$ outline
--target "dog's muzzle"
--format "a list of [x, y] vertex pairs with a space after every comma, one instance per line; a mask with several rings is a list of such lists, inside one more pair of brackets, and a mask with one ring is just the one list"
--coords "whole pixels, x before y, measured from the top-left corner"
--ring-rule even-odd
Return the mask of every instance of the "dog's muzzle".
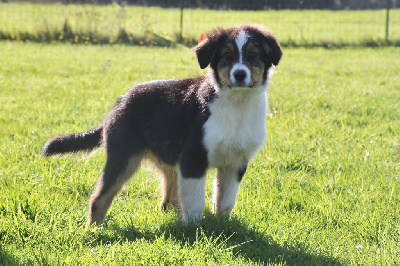
[[230, 74], [230, 79], [233, 86], [249, 86], [250, 84], [250, 70], [245, 65], [241, 64], [235, 64], [233, 68], [231, 69]]

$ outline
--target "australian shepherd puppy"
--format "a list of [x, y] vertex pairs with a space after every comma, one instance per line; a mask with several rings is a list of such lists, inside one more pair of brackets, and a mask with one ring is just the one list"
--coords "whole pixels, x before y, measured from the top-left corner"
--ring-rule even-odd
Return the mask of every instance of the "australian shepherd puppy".
[[210, 31], [194, 50], [201, 68], [208, 68], [208, 72], [205, 76], [180, 80], [157, 80], [136, 85], [118, 100], [106, 118], [96, 128], [80, 133], [66, 134], [54, 138], [45, 144], [41, 154], [45, 156], [93, 149], [101, 145], [105, 146], [107, 159], [103, 172], [91, 197], [87, 224], [99, 223], [104, 219], [113, 199], [129, 179], [137, 170], [144, 158], [149, 159], [159, 168], [162, 178], [163, 195], [160, 208], [165, 209], [170, 205], [177, 207], [185, 224], [200, 222], [205, 204], [205, 193], [206, 173], [209, 168], [217, 168], [217, 175], [214, 181], [214, 213], [230, 216], [235, 203], [241, 181], [249, 161], [263, 144], [266, 134], [267, 90], [274, 66], [278, 65], [282, 55], [282, 51], [275, 37], [264, 26], [244, 25], [227, 29], [217, 28]]

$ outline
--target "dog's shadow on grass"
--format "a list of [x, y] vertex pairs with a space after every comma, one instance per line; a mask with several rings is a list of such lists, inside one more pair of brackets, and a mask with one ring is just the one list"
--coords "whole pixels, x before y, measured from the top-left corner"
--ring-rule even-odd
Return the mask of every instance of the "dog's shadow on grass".
[[160, 237], [180, 242], [184, 245], [194, 246], [198, 242], [205, 238], [210, 239], [217, 244], [221, 243], [224, 249], [232, 249], [234, 254], [241, 255], [256, 263], [282, 263], [288, 265], [338, 265], [342, 264], [338, 260], [326, 256], [307, 253], [303, 247], [298, 245], [294, 246], [289, 243], [282, 245], [278, 244], [269, 236], [259, 232], [235, 218], [229, 220], [215, 216], [210, 213], [205, 213], [205, 217], [201, 223], [197, 226], [191, 225], [185, 226], [177, 219], [173, 219], [165, 224], [160, 225], [158, 232], [137, 230], [132, 223], [128, 223], [125, 227], [120, 227], [116, 225], [106, 225], [105, 230], [96, 237], [97, 241], [91, 243], [95, 245], [103, 244], [107, 242], [116, 242], [121, 240], [135, 241], [139, 239], [145, 239], [151, 242]]

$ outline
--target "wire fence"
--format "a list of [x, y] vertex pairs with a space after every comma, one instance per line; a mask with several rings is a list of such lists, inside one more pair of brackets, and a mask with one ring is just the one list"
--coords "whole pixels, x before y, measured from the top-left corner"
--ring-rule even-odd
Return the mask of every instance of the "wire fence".
[[[396, 8], [396, 1], [392, 1], [383, 9], [351, 10], [313, 10], [309, 9], [281, 10], [262, 9], [258, 10], [206, 9], [200, 8], [187, 2], [180, 2], [182, 6], [174, 8], [150, 7], [143, 5], [127, 5], [121, 2], [114, 2], [108, 5], [90, 4], [63, 4], [41, 3], [16, 2], [0, 3], [0, 39], [42, 41], [60, 41], [74, 43], [130, 43], [138, 45], [158, 45], [169, 46], [177, 42], [190, 46], [196, 44], [201, 33], [217, 26], [226, 27], [249, 23], [265, 25], [271, 29], [284, 46], [322, 46], [326, 47], [357, 46], [370, 46], [391, 45], [400, 46], [400, 9]], [[335, 0], [336, 3], [344, 3], [344, 1]]]

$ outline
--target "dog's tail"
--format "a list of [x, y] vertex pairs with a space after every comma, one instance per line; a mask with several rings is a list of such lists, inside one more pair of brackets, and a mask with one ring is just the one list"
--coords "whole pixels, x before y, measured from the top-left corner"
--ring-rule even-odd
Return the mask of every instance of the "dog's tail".
[[61, 135], [50, 140], [45, 144], [41, 152], [43, 156], [48, 157], [57, 154], [67, 153], [87, 150], [91, 150], [101, 145], [102, 141], [102, 136], [103, 126], [98, 127], [81, 133], [76, 133]]

